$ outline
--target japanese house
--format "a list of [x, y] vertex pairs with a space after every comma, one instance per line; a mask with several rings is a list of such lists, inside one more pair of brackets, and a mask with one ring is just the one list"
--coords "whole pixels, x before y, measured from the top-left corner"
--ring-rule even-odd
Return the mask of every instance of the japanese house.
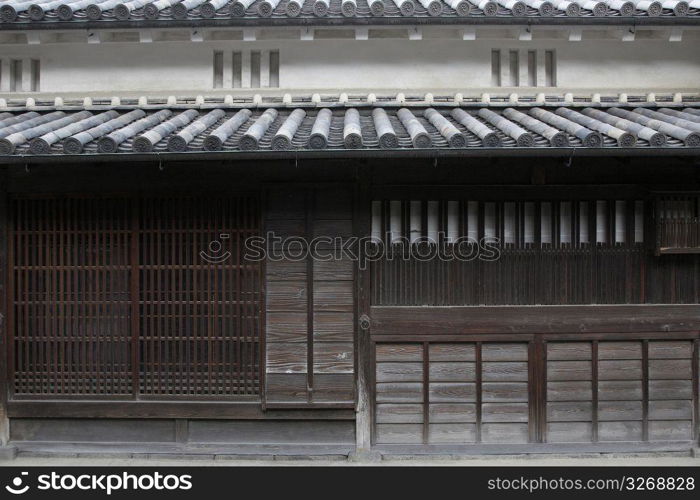
[[382, 455], [692, 451], [700, 438], [700, 1], [584, 0], [156, 0], [2, 0], [0, 7], [0, 271], [1, 308], [0, 449], [5, 455], [42, 453], [326, 455], [374, 458]]

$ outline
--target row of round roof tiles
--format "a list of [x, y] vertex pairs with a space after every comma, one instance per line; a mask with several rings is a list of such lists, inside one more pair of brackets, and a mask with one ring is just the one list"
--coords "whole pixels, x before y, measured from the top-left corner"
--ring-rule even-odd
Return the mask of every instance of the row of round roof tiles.
[[514, 16], [518, 17], [535, 16], [591, 16], [595, 17], [616, 16], [700, 16], [700, 0], [580, 0], [576, 1], [562, 0], [358, 0], [159, 0], [152, 2], [145, 0], [132, 0], [125, 2], [121, 0], [31, 0], [19, 1], [10, 0], [0, 7], [0, 22], [30, 21], [111, 20], [174, 18], [178, 19], [199, 18], [208, 19], [226, 17], [320, 17], [329, 16], [352, 17], [435, 17], [439, 16], [450, 17], [475, 15], [480, 16]]
[[541, 108], [492, 110], [487, 108], [477, 110], [464, 108], [411, 110], [407, 108], [333, 111], [325, 108], [308, 112], [302, 108], [280, 111], [271, 108], [263, 111], [216, 109], [206, 112], [194, 109], [177, 112], [165, 109], [150, 113], [137, 109], [126, 112], [111, 110], [96, 114], [86, 111], [69, 113], [58, 111], [42, 114], [36, 112], [16, 113], [0, 113], [0, 155], [24, 154], [85, 153], [217, 151], [355, 149], [362, 148], [403, 149], [489, 147], [624, 147], [700, 147], [700, 109], [636, 108], [632, 110], [619, 108], [586, 108], [578, 110], [562, 107], [552, 111]]

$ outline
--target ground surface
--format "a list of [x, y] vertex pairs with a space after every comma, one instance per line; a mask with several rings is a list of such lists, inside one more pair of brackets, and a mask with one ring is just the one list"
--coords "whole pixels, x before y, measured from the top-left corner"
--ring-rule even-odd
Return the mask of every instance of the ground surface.
[[525, 466], [543, 467], [552, 466], [647, 466], [651, 467], [668, 466], [693, 466], [700, 467], [700, 458], [685, 456], [621, 455], [605, 456], [587, 456], [571, 457], [553, 456], [545, 457], [539, 456], [500, 457], [484, 458], [480, 457], [455, 459], [447, 457], [437, 457], [429, 459], [390, 459], [386, 458], [379, 462], [350, 462], [340, 457], [334, 457], [329, 459], [321, 458], [310, 460], [303, 457], [285, 457], [281, 459], [243, 459], [239, 458], [197, 459], [190, 457], [154, 458], [110, 458], [88, 457], [19, 457], [11, 461], [0, 461], [0, 466], [20, 466], [24, 467], [41, 466], [45, 467], [66, 466], [111, 466], [116, 467], [139, 466], [275, 466], [283, 465], [290, 466], [345, 466], [349, 465], [362, 466], [368, 465], [391, 466]]

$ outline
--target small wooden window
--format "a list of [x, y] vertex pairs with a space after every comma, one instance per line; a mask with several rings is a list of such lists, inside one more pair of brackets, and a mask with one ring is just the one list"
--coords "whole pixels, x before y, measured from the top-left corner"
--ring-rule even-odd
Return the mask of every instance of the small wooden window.
[[656, 238], [656, 254], [675, 254], [700, 253], [700, 195], [694, 194], [663, 194], [656, 197], [655, 204]]

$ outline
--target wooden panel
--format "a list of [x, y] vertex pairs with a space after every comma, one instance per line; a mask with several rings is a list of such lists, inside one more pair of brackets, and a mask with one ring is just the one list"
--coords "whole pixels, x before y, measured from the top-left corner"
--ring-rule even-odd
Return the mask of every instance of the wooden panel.
[[503, 361], [519, 361], [526, 362], [528, 359], [528, 351], [527, 344], [519, 343], [487, 343], [483, 345], [482, 352], [482, 358], [484, 362]]
[[307, 287], [306, 282], [302, 281], [285, 282], [269, 281], [267, 284], [267, 311], [280, 312], [305, 312], [307, 308]]
[[316, 312], [321, 311], [330, 311], [353, 312], [354, 306], [354, 287], [352, 282], [341, 281], [339, 282], [316, 282], [314, 285], [314, 309]]
[[313, 316], [314, 326], [314, 333], [313, 337], [315, 342], [336, 341], [352, 342], [354, 335], [354, 313], [324, 312], [315, 312]]
[[283, 258], [278, 260], [268, 259], [266, 263], [266, 276], [268, 281], [296, 281], [298, 282], [306, 280], [307, 276], [307, 265], [305, 261], [294, 260]]
[[643, 431], [642, 433], [643, 424], [639, 421], [627, 421], [623, 422], [600, 422], [598, 432], [600, 441], [641, 441], [643, 437]]
[[484, 403], [482, 409], [482, 422], [528, 422], [529, 407], [527, 403], [500, 403]]
[[471, 423], [476, 421], [476, 405], [468, 403], [446, 403], [432, 404], [431, 402], [429, 412], [430, 423]]
[[690, 420], [692, 417], [692, 400], [665, 400], [663, 401], [649, 401], [649, 418], [653, 420]]
[[599, 380], [640, 380], [642, 377], [642, 364], [641, 360], [601, 360], [599, 363]]
[[405, 343], [401, 344], [377, 344], [376, 349], [376, 362], [395, 361], [414, 361], [418, 362], [422, 361], [423, 355], [423, 348], [422, 344], [414, 343]]
[[643, 389], [641, 380], [616, 380], [612, 381], [600, 381], [598, 387], [598, 398], [602, 401], [623, 401], [628, 400], [637, 401], [641, 401], [643, 397]]
[[429, 371], [431, 381], [439, 382], [441, 381], [470, 382], [475, 380], [475, 364], [470, 362], [433, 362], [431, 359]]
[[406, 362], [397, 362], [393, 363], [377, 363], [376, 368], [376, 378], [377, 382], [419, 382], [423, 380], [423, 367], [422, 363]]
[[423, 404], [377, 404], [375, 416], [377, 423], [423, 423]]
[[288, 342], [306, 342], [307, 338], [307, 318], [306, 313], [296, 312], [268, 312], [266, 320], [267, 343]]
[[319, 281], [353, 281], [354, 269], [356, 263], [348, 258], [343, 259], [323, 260], [314, 260], [313, 267], [313, 272], [314, 280]]
[[343, 402], [345, 403], [354, 401], [354, 375], [351, 369], [349, 373], [316, 373], [314, 376], [314, 388], [312, 398], [313, 403], [336, 402]]
[[576, 360], [591, 360], [591, 342], [547, 342], [547, 361]]
[[345, 342], [315, 342], [313, 347], [314, 351], [314, 373], [352, 373], [354, 365], [354, 344]]
[[376, 443], [408, 444], [418, 444], [423, 442], [423, 424], [376, 424]]
[[649, 439], [655, 441], [671, 441], [675, 440], [684, 441], [689, 441], [693, 439], [692, 425], [691, 421], [649, 421]]
[[574, 402], [550, 402], [547, 406], [547, 418], [549, 422], [554, 422], [577, 421], [575, 422], [590, 421], [592, 418], [592, 403], [589, 401], [578, 401]]
[[679, 399], [692, 400], [693, 396], [692, 385], [692, 380], [650, 380], [649, 385], [649, 398], [652, 400], [675, 400]]
[[649, 341], [649, 359], [690, 359], [692, 352], [692, 342], [688, 341]]
[[547, 382], [547, 395], [548, 401], [590, 401], [592, 398], [592, 381], [568, 381], [566, 382]]
[[593, 437], [592, 426], [591, 422], [570, 422], [551, 422], [547, 424], [547, 441], [553, 443], [578, 443], [591, 442]]
[[446, 362], [475, 361], [475, 346], [471, 343], [455, 343], [443, 344], [437, 343], [435, 344], [431, 343], [429, 347], [430, 362]]
[[429, 400], [433, 402], [446, 402], [450, 403], [467, 402], [474, 402], [476, 397], [476, 386], [472, 383], [465, 383], [448, 382], [444, 383], [429, 383]]
[[689, 360], [655, 360], [653, 359], [649, 361], [649, 374], [650, 378], [658, 380], [661, 379], [690, 379], [692, 375], [691, 370], [691, 364]]
[[433, 444], [459, 444], [474, 443], [476, 438], [476, 425], [467, 423], [430, 423], [428, 430], [428, 443]]
[[639, 420], [643, 420], [643, 414], [642, 401], [602, 401], [599, 403], [598, 414], [598, 420], [603, 421]]
[[376, 383], [376, 399], [377, 403], [419, 403], [423, 402], [423, 383]]
[[591, 378], [592, 363], [589, 361], [550, 361], [547, 366], [547, 376], [549, 381], [564, 381], [587, 380]]
[[483, 378], [484, 382], [493, 382], [528, 381], [528, 367], [527, 362], [485, 362], [483, 369]]
[[307, 369], [306, 345], [299, 343], [267, 343], [267, 372], [280, 374], [285, 373], [306, 373]]
[[524, 382], [522, 383], [490, 383], [484, 382], [482, 385], [482, 397], [484, 402], [520, 402], [528, 400], [528, 384]]
[[307, 399], [307, 375], [304, 373], [267, 373], [266, 378], [266, 389], [268, 396], [268, 400], [272, 400], [275, 402], [305, 402]]
[[506, 443], [510, 444], [521, 443], [527, 443], [529, 436], [528, 425], [515, 423], [487, 423], [482, 426], [482, 441], [485, 443]]

